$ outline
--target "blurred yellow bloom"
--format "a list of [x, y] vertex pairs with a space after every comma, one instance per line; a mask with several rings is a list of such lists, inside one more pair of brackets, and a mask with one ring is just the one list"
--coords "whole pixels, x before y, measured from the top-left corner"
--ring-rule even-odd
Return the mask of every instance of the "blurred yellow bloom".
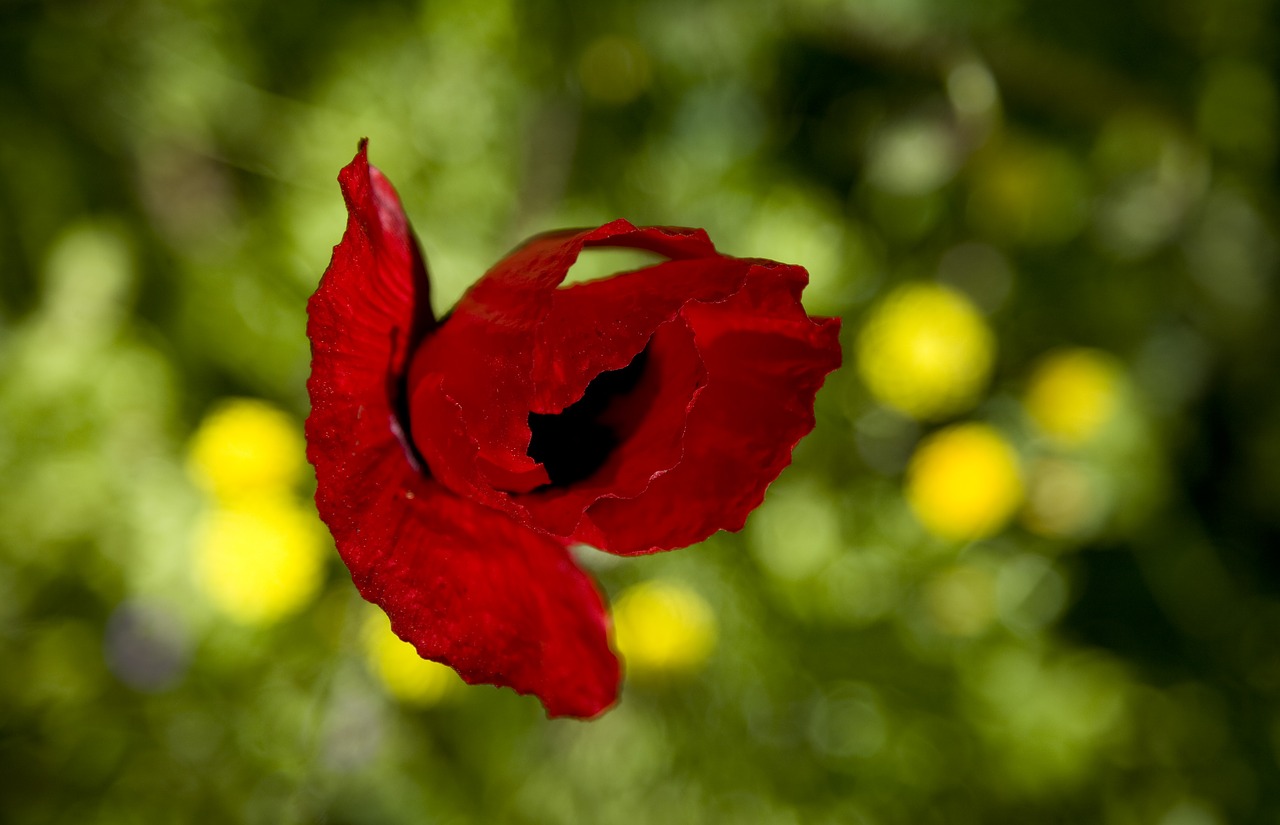
[[916, 516], [929, 531], [945, 539], [963, 541], [988, 537], [1000, 531], [1021, 503], [1023, 490], [1017, 455], [1005, 438], [992, 427], [981, 423], [967, 423], [944, 428], [923, 441], [912, 458], [907, 470], [906, 497]]
[[625, 662], [629, 675], [641, 677], [693, 672], [705, 663], [715, 646], [717, 634], [715, 617], [710, 607], [700, 595], [684, 586], [672, 582], [648, 581], [631, 587], [624, 591], [613, 607], [614, 638], [616, 647]]
[[918, 419], [938, 418], [964, 411], [975, 404], [988, 381], [996, 344], [992, 333], [975, 307], [961, 294], [943, 286], [923, 283], [902, 286], [885, 298], [867, 320], [859, 336], [857, 352], [859, 372], [875, 399]]
[[368, 666], [390, 696], [405, 703], [424, 707], [434, 705], [449, 698], [463, 684], [459, 676], [448, 666], [421, 658], [414, 647], [395, 635], [385, 614], [375, 608], [363, 624], [361, 639]]
[[1065, 444], [1080, 444], [1095, 436], [1116, 410], [1122, 370], [1111, 356], [1099, 351], [1081, 348], [1055, 351], [1042, 358], [1032, 374], [1023, 403], [1035, 423], [1046, 435]]
[[195, 569], [199, 584], [217, 609], [237, 622], [253, 625], [267, 625], [301, 609], [315, 597], [323, 581], [326, 543], [323, 530], [314, 513], [285, 499], [268, 496], [255, 501], [219, 508], [209, 515], [198, 531], [195, 547]]
[[270, 491], [290, 489], [301, 478], [305, 465], [305, 444], [299, 428], [290, 416], [268, 403], [253, 399], [228, 399], [203, 420], [190, 442], [188, 467], [195, 480], [218, 499], [225, 502]]

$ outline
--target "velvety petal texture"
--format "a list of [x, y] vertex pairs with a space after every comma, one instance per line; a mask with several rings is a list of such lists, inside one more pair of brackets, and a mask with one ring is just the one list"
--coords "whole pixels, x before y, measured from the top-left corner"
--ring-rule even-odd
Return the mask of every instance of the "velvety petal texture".
[[717, 303], [690, 302], [680, 313], [691, 329], [706, 371], [706, 386], [688, 414], [681, 462], [656, 478], [637, 497], [602, 499], [587, 510], [587, 526], [578, 532], [584, 542], [593, 537], [617, 554], [634, 554], [694, 544], [720, 529], [740, 530], [750, 512], [762, 502], [766, 488], [790, 462], [793, 446], [814, 427], [813, 401], [827, 374], [841, 364], [837, 319], [809, 319], [798, 301], [808, 275], [802, 268], [766, 262], [754, 263], [741, 290]]
[[[840, 364], [839, 319], [809, 318], [799, 300], [808, 276], [802, 267], [720, 255], [702, 229], [633, 226], [625, 221], [534, 237], [503, 259], [472, 287], [442, 322], [431, 314], [424, 262], [394, 189], [368, 162], [365, 144], [339, 178], [349, 212], [348, 227], [308, 308], [313, 357], [307, 453], [317, 472], [317, 505], [361, 594], [387, 611], [395, 631], [425, 657], [451, 665], [468, 681], [503, 685], [538, 696], [550, 715], [593, 716], [613, 703], [620, 666], [609, 645], [605, 608], [592, 581], [574, 565], [566, 546], [579, 541], [625, 556], [690, 545], [721, 529], [738, 530], [814, 424], [814, 399], [827, 374]], [[601, 280], [561, 286], [579, 254], [594, 247], [624, 247], [654, 252], [662, 262]]]
[[[409, 383], [413, 439], [438, 477], [455, 492], [503, 510], [533, 529], [627, 555], [670, 549], [698, 542], [720, 529], [737, 530], [787, 463], [796, 442], [812, 429], [814, 394], [841, 359], [838, 319], [811, 319], [799, 303], [808, 276], [801, 267], [720, 255], [700, 230], [633, 226], [619, 220], [598, 229], [539, 236], [504, 259], [465, 295], [444, 325], [415, 352]], [[559, 287], [582, 250], [602, 246], [636, 247], [670, 257], [670, 261], [598, 281]], [[625, 371], [635, 371], [634, 382], [596, 402], [598, 382], [618, 385]]]
[[503, 514], [444, 489], [417, 462], [402, 433], [405, 374], [412, 349], [436, 328], [429, 304], [427, 274], [394, 188], [367, 161], [365, 145], [339, 178], [349, 211], [348, 227], [309, 306], [308, 334], [312, 343], [311, 414], [307, 422], [308, 456], [317, 471], [317, 505], [362, 596], [387, 610], [396, 633], [414, 645], [422, 656], [453, 666], [466, 681], [491, 683], [538, 695], [550, 715], [593, 716], [611, 704], [616, 696], [619, 666], [608, 644], [605, 608], [592, 582], [573, 563], [563, 543], [522, 527]]

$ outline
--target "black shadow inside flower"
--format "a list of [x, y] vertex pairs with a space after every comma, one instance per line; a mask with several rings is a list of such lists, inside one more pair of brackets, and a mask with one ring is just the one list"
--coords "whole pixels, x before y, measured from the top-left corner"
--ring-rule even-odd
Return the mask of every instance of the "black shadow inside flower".
[[[603, 372], [589, 383], [582, 398], [559, 413], [545, 414], [529, 413], [530, 442], [527, 454], [535, 461], [543, 465], [550, 480], [549, 484], [534, 491], [540, 491], [549, 486], [565, 487], [588, 479], [604, 466], [611, 453], [630, 435], [623, 427], [638, 413], [642, 416], [646, 407], [638, 399], [632, 398], [642, 377], [647, 361], [647, 348], [622, 369]], [[634, 414], [624, 416], [623, 410]]]

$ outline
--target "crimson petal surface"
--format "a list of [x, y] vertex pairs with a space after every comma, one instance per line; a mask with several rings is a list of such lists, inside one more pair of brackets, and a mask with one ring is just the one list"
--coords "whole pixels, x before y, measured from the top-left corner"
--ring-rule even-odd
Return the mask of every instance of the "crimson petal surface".
[[[658, 338], [679, 338], [686, 325], [677, 316], [689, 301], [718, 302], [739, 291], [753, 262], [720, 255], [701, 230], [660, 227], [637, 228], [621, 219], [593, 230], [554, 233], [533, 238], [494, 267], [461, 300], [448, 321], [416, 354], [410, 373], [414, 440], [442, 481], [458, 493], [505, 510], [536, 529], [559, 536], [573, 536], [585, 508], [602, 497], [635, 496], [680, 459], [685, 421], [694, 396], [703, 383], [701, 362], [694, 348], [669, 341], [655, 365], [681, 377], [652, 400], [653, 420], [638, 426], [600, 477], [562, 489], [553, 489], [545, 468], [528, 454], [531, 436], [529, 413], [556, 414], [582, 398], [590, 383], [604, 372], [622, 369]], [[557, 288], [582, 250], [596, 246], [641, 248], [673, 259], [644, 269], [566, 288]]]
[[644, 492], [632, 499], [602, 499], [589, 508], [578, 538], [617, 554], [632, 555], [684, 546], [703, 540], [719, 529], [738, 530], [762, 499], [766, 488], [791, 461], [792, 448], [814, 425], [814, 399], [827, 374], [840, 365], [839, 319], [808, 317], [798, 300], [808, 277], [803, 268], [762, 261], [754, 264], [742, 289], [723, 302], [687, 304], [680, 313], [692, 329], [707, 375], [705, 385], [688, 417], [683, 458], [672, 470], [655, 478]]
[[307, 422], [308, 456], [317, 469], [317, 505], [361, 594], [387, 611], [396, 633], [414, 645], [422, 656], [452, 665], [467, 681], [497, 684], [538, 695], [550, 715], [593, 716], [614, 702], [619, 666], [608, 645], [604, 606], [592, 582], [575, 566], [562, 543], [524, 529], [502, 514], [449, 492], [419, 467], [400, 430], [405, 372], [414, 346], [437, 328], [429, 307], [425, 266], [395, 192], [383, 176], [368, 164], [363, 141], [356, 158], [339, 176], [349, 212], [348, 226], [317, 292], [308, 304], [308, 335], [312, 341], [311, 414]]

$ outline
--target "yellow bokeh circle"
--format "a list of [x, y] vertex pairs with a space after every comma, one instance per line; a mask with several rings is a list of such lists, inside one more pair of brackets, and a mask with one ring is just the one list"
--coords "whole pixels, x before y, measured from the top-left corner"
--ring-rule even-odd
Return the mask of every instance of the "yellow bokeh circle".
[[1010, 519], [1023, 499], [1023, 485], [1017, 454], [1007, 440], [994, 428], [982, 423], [965, 423], [940, 430], [924, 440], [913, 455], [907, 470], [906, 495], [913, 512], [926, 529], [942, 538], [955, 541], [977, 540], [997, 534]]
[[226, 400], [203, 420], [190, 441], [188, 467], [197, 482], [219, 500], [228, 501], [255, 496], [263, 492], [289, 489], [298, 482], [305, 470], [305, 443], [299, 426], [288, 414], [265, 402], [256, 399], [238, 398]]
[[1082, 347], [1056, 351], [1045, 356], [1034, 369], [1025, 394], [1024, 403], [1026, 410], [1039, 429], [1050, 438], [1068, 445], [1078, 445], [1091, 439], [1105, 426], [1116, 410], [1122, 374], [1120, 366], [1111, 355]]
[[237, 622], [249, 625], [267, 625], [296, 612], [311, 602], [323, 583], [326, 551], [323, 528], [312, 511], [283, 498], [265, 497], [258, 500], [216, 509], [207, 516], [197, 532], [195, 544], [195, 571], [199, 585], [215, 608]]
[[632, 586], [622, 593], [613, 608], [614, 642], [626, 665], [628, 674], [640, 678], [694, 672], [704, 664], [714, 649], [717, 637], [717, 627], [713, 610], [699, 594], [681, 584], [655, 580]]
[[404, 703], [424, 707], [435, 705], [451, 697], [463, 683], [458, 675], [448, 666], [421, 658], [414, 647], [395, 635], [385, 614], [378, 610], [373, 610], [362, 627], [361, 640], [368, 667], [389, 695]]
[[962, 412], [976, 404], [989, 379], [995, 352], [995, 338], [976, 307], [960, 293], [941, 285], [920, 283], [906, 285], [889, 294], [866, 320], [857, 342], [857, 367], [869, 391], [880, 402], [918, 419], [935, 419]]

